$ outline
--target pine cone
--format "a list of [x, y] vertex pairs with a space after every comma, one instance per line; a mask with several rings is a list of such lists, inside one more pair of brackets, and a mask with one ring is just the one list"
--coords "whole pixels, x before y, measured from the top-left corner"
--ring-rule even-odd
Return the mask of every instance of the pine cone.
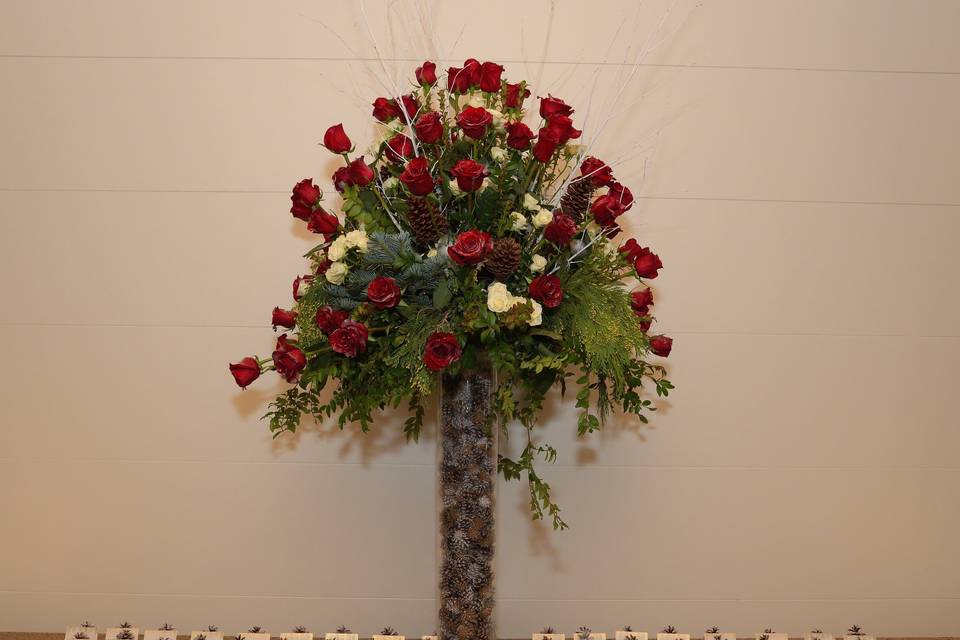
[[428, 246], [436, 243], [447, 230], [447, 222], [444, 216], [431, 201], [425, 198], [415, 198], [410, 201], [407, 216], [411, 229], [416, 240], [421, 246]]
[[574, 219], [578, 224], [582, 222], [589, 207], [594, 190], [594, 187], [590, 179], [581, 178], [572, 181], [567, 187], [560, 201], [560, 207], [563, 213]]
[[507, 237], [496, 240], [492, 251], [486, 261], [486, 267], [494, 276], [498, 281], [505, 281], [519, 268], [521, 256], [521, 248], [518, 242], [512, 238]]

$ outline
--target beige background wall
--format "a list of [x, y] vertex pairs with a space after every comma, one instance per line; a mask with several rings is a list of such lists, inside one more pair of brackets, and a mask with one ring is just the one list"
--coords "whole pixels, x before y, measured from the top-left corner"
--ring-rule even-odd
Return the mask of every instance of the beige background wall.
[[[696, 633], [712, 623], [746, 634], [768, 626], [797, 634], [815, 626], [838, 631], [855, 622], [878, 634], [960, 634], [960, 431], [954, 407], [960, 357], [958, 128], [960, 3], [949, 0], [707, 0], [680, 5], [665, 24], [664, 39], [620, 99], [622, 112], [597, 148], [608, 159], [634, 150], [642, 132], [659, 141], [655, 153], [637, 152], [617, 172], [640, 194], [628, 228], [654, 246], [667, 265], [656, 287], [661, 328], [678, 339], [670, 362], [679, 392], [648, 429], [616, 423], [605, 432], [577, 443], [572, 412], [557, 402], [542, 433], [562, 449], [557, 466], [544, 470], [573, 529], [559, 535], [528, 522], [523, 486], [504, 486], [499, 508], [501, 634], [517, 638], [544, 624], [612, 630], [626, 623], [652, 631], [671, 623]], [[88, 618], [103, 626], [127, 619], [148, 627], [169, 619], [183, 630], [215, 622], [231, 632], [257, 623], [278, 632], [303, 623], [319, 631], [346, 623], [365, 635], [388, 623], [411, 635], [431, 632], [434, 607], [434, 442], [404, 448], [393, 417], [367, 437], [318, 427], [273, 443], [258, 417], [279, 385], [269, 382], [239, 395], [226, 371], [227, 360], [270, 350], [269, 310], [289, 302], [289, 285], [310, 239], [287, 214], [289, 186], [307, 174], [327, 180], [333, 164], [316, 144], [329, 124], [343, 120], [356, 141], [366, 138], [369, 100], [381, 93], [358, 9], [346, 2], [4, 0], [0, 5], [0, 395], [0, 629], [51, 630]], [[584, 117], [594, 75], [598, 78], [592, 121], [623, 75], [624, 43], [643, 40], [664, 4], [641, 8], [626, 0], [441, 3], [432, 13], [444, 46], [433, 52], [395, 23], [392, 45], [377, 2], [370, 0], [373, 28], [387, 56], [420, 61], [426, 54], [501, 60], [509, 75], [571, 99]]]

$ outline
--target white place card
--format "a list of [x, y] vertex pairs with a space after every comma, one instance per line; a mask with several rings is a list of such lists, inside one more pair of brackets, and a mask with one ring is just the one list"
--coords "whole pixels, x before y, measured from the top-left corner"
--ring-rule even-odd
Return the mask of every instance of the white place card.
[[806, 633], [805, 636], [805, 640], [834, 640], [833, 634], [819, 633]]
[[439, 640], [439, 637], [436, 635], [426, 635], [422, 636], [421, 640]]
[[271, 640], [271, 634], [268, 632], [241, 632], [236, 634], [237, 640]]
[[359, 640], [359, 634], [353, 633], [325, 633], [325, 640]]
[[190, 640], [224, 640], [224, 633], [219, 631], [191, 631]]
[[646, 632], [629, 631], [623, 630], [619, 630], [615, 632], [615, 640], [648, 640], [648, 633]]
[[875, 636], [865, 635], [852, 635], [848, 634], [843, 636], [843, 640], [876, 640]]
[[372, 636], [372, 640], [405, 640], [405, 636], [401, 635], [388, 635], [374, 634]]
[[143, 635], [143, 640], [177, 640], [177, 631], [175, 630], [149, 629], [151, 630], [144, 630]]
[[595, 633], [591, 632], [588, 636], [579, 632], [575, 632], [572, 636], [572, 640], [606, 640], [606, 633]]
[[566, 640], [566, 634], [560, 633], [533, 633], [532, 636], [532, 640]]
[[280, 640], [314, 640], [314, 634], [311, 632], [291, 632], [287, 633], [280, 633]]
[[125, 632], [129, 632], [131, 640], [136, 640], [139, 636], [139, 628], [130, 628], [115, 627], [111, 628], [107, 628], [105, 632], [105, 640], [117, 640]]
[[[64, 640], [97, 640], [97, 632], [95, 627], [73, 626], [71, 627], [67, 627], [65, 633]], [[86, 637], [78, 637], [78, 634], [79, 634]]]
[[737, 640], [737, 636], [736, 633], [710, 633], [704, 632], [704, 640]]
[[764, 632], [762, 633], [757, 633], [755, 636], [755, 640], [789, 640], [789, 633], [784, 633]]
[[690, 640], [690, 634], [668, 633], [663, 632], [659, 632], [657, 635], [657, 640]]

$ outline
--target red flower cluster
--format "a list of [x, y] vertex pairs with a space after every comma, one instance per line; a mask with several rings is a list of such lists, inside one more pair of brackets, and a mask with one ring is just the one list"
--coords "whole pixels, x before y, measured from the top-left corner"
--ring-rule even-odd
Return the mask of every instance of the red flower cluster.
[[634, 267], [638, 278], [652, 279], [657, 277], [659, 269], [663, 267], [659, 257], [646, 247], [640, 247], [635, 239], [630, 239], [618, 249], [621, 253], [625, 254]]
[[570, 116], [575, 111], [562, 100], [549, 96], [541, 99], [540, 108], [540, 115], [547, 122], [539, 131], [536, 144], [533, 149], [533, 154], [536, 159], [543, 163], [549, 162], [558, 148], [566, 143], [571, 139], [579, 138], [582, 132], [574, 128]]
[[293, 188], [291, 199], [292, 204], [291, 209], [291, 213], [297, 218], [304, 220], [308, 220], [313, 211], [314, 207], [318, 205], [323, 192], [318, 186], [314, 185], [312, 179], [306, 178], [297, 183]]
[[286, 334], [282, 334], [278, 339], [272, 355], [274, 366], [278, 373], [288, 382], [292, 383], [297, 381], [300, 373], [306, 365], [306, 358], [303, 352], [296, 346], [296, 342], [288, 341]]
[[471, 58], [465, 61], [463, 68], [449, 67], [447, 73], [447, 89], [452, 93], [465, 93], [472, 88], [478, 88], [485, 92], [498, 92], [501, 88], [501, 76], [504, 69], [501, 65], [491, 62], [481, 63], [475, 59]]
[[385, 123], [397, 118], [401, 118], [413, 120], [415, 117], [419, 108], [416, 98], [412, 95], [409, 94], [401, 96], [402, 108], [394, 98], [379, 97], [374, 101], [372, 115], [379, 121]]
[[343, 321], [339, 328], [330, 333], [329, 340], [332, 350], [347, 357], [353, 358], [366, 351], [366, 345], [368, 337], [368, 330], [364, 324], [349, 319]]

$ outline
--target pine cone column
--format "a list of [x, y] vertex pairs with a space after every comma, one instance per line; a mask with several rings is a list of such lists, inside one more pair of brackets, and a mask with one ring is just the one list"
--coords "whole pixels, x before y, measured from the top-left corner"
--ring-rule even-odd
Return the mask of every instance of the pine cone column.
[[437, 242], [448, 230], [447, 221], [443, 213], [439, 211], [435, 204], [426, 198], [416, 198], [409, 201], [409, 207], [407, 217], [415, 239], [422, 246], [428, 246]]
[[570, 182], [565, 191], [560, 202], [560, 207], [563, 213], [571, 217], [578, 225], [582, 222], [590, 205], [592, 196], [595, 190], [594, 186], [591, 180], [587, 178], [579, 178]]
[[497, 280], [502, 282], [507, 280], [519, 268], [521, 257], [521, 248], [518, 242], [514, 238], [507, 237], [496, 240], [493, 249], [488, 257], [486, 261], [486, 267], [494, 276]]

